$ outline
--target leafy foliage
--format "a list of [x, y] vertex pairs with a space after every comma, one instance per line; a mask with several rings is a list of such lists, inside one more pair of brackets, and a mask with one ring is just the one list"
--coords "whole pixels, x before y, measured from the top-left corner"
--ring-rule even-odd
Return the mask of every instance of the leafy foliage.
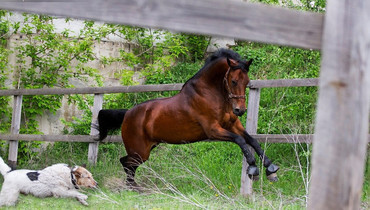
[[[15, 87], [28, 89], [50, 87], [61, 87], [66, 88], [71, 87], [70, 82], [70, 78], [77, 78], [85, 81], [89, 78], [96, 78], [97, 85], [101, 85], [101, 81], [97, 70], [84, 66], [89, 61], [94, 60], [92, 51], [94, 42], [93, 36], [89, 35], [91, 27], [87, 21], [80, 36], [84, 35], [84, 40], [78, 37], [71, 40], [70, 41], [67, 30], [60, 34], [56, 32], [52, 17], [40, 15], [26, 15], [25, 13], [20, 36], [24, 36], [23, 41], [16, 47], [17, 53], [17, 65], [15, 71], [19, 80], [14, 82]], [[20, 131], [24, 133], [32, 133], [37, 132], [38, 123], [36, 117], [42, 115], [47, 110], [51, 113], [55, 113], [61, 106], [62, 95], [50, 95], [48, 96], [28, 96], [23, 98], [23, 114], [25, 122], [25, 126]], [[78, 63], [73, 67], [72, 61]]]
[[154, 74], [163, 73], [177, 62], [195, 61], [202, 60], [204, 56], [204, 54], [209, 42], [209, 38], [204, 36], [183, 34], [179, 33], [172, 33], [168, 31], [160, 30], [156, 30], [145, 28], [125, 26], [110, 25], [112, 34], [119, 36], [128, 41], [137, 44], [137, 47], [130, 51], [121, 50], [120, 57], [115, 58], [111, 57], [104, 57], [102, 60], [104, 64], [111, 64], [109, 63], [124, 61], [131, 70], [141, 69], [141, 75], [147, 79], [154, 79]]
[[[11, 52], [9, 49], [7, 49], [8, 38], [11, 33], [10, 29], [12, 24], [10, 22], [7, 18], [11, 14], [5, 11], [0, 10], [0, 89], [6, 89], [5, 83], [8, 78], [9, 72], [8, 61], [8, 57]], [[4, 96], [0, 96], [0, 132], [8, 131], [10, 127], [11, 111], [10, 106], [9, 108], [10, 97]], [[0, 142], [0, 147], [5, 147], [4, 143]]]
[[[12, 67], [14, 74], [14, 87], [28, 89], [50, 87], [61, 87], [65, 88], [72, 87], [70, 82], [73, 78], [84, 81], [95, 81], [96, 85], [101, 86], [102, 82], [101, 77], [96, 69], [86, 66], [88, 62], [94, 60], [93, 48], [94, 40], [100, 39], [100, 31], [93, 30], [90, 22], [86, 22], [84, 27], [80, 33], [80, 37], [71, 37], [67, 29], [61, 33], [57, 33], [53, 22], [54, 18], [49, 16], [23, 14], [23, 21], [14, 23], [13, 28], [20, 31], [17, 35], [21, 41], [17, 43], [14, 52], [6, 51], [8, 55], [13, 52], [16, 56], [16, 65]], [[22, 106], [22, 121], [20, 133], [38, 134], [38, 118], [46, 113], [49, 114], [55, 114], [62, 104], [63, 95], [45, 95], [41, 96], [24, 96]], [[19, 155], [19, 161], [21, 162], [25, 159], [29, 159], [36, 155], [34, 148], [39, 146], [39, 142], [20, 142]], [[68, 100], [77, 103], [85, 103], [85, 101], [75, 99], [77, 98], [72, 96]], [[8, 59], [5, 56], [1, 59]]]

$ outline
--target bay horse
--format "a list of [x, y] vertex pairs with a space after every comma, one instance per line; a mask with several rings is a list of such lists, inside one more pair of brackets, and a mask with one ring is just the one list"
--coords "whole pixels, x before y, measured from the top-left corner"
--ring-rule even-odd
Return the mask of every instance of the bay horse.
[[172, 97], [151, 100], [137, 105], [128, 110], [101, 110], [98, 115], [99, 131], [99, 140], [103, 140], [107, 135], [107, 130], [121, 127], [121, 136], [128, 155], [119, 159], [127, 175], [126, 184], [134, 189], [138, 187], [134, 179], [136, 169], [141, 164], [148, 160], [151, 150], [160, 143], [185, 144], [207, 140], [226, 141], [238, 144], [248, 163], [247, 173], [252, 179], [258, 177], [259, 173], [255, 158], [249, 151], [248, 144], [254, 149], [266, 168], [266, 175], [272, 181], [277, 181], [276, 173], [279, 167], [272, 163], [261, 148], [257, 141], [247, 133], [238, 117], [244, 114], [246, 109], [245, 102], [245, 90], [249, 82], [248, 71], [253, 59], [244, 62], [238, 53], [225, 49], [220, 49], [208, 58], [202, 68], [184, 84], [180, 92]]

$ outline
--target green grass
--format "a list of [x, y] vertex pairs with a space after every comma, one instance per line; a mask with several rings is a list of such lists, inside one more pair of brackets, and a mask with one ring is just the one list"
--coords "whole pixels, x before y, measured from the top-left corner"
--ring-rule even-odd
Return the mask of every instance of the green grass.
[[21, 195], [18, 203], [16, 207], [8, 207], [2, 209], [154, 209], [233, 209], [276, 209], [284, 205], [284, 209], [302, 209], [302, 206], [291, 202], [287, 204], [283, 204], [284, 200], [280, 200], [270, 201], [263, 197], [255, 196], [252, 198], [234, 197], [226, 200], [218, 197], [209, 197], [207, 198], [202, 195], [196, 194], [187, 194], [188, 198], [193, 199], [188, 202], [184, 199], [178, 197], [173, 199], [171, 195], [145, 194], [140, 194], [133, 192], [110, 193], [104, 190], [103, 191], [97, 192], [89, 191], [88, 207], [83, 206], [76, 200], [64, 198], [46, 198], [42, 199], [29, 196]]
[[[58, 198], [50, 198], [42, 199], [31, 196], [21, 196], [17, 205], [14, 209], [101, 209], [282, 209], [305, 209], [307, 188], [301, 173], [306, 174], [307, 159], [310, 155], [311, 146], [303, 144], [294, 149], [294, 144], [273, 144], [263, 145], [266, 152], [281, 168], [278, 174], [280, 180], [275, 183], [269, 182], [264, 175], [264, 169], [260, 168], [262, 176], [259, 181], [254, 182], [254, 195], [247, 199], [239, 194], [242, 154], [236, 144], [222, 142], [212, 143], [207, 142], [184, 145], [174, 145], [162, 144], [152, 151], [149, 161], [142, 165], [137, 172], [137, 183], [149, 190], [145, 193], [138, 193], [127, 190], [124, 185], [125, 175], [119, 162], [119, 158], [125, 154], [123, 145], [119, 143], [100, 144], [98, 162], [95, 166], [90, 165], [86, 166], [93, 174], [94, 178], [99, 182], [100, 190], [87, 190], [89, 207], [84, 207], [76, 199]], [[41, 169], [54, 163], [63, 162], [72, 165], [86, 163], [88, 146], [84, 143], [55, 143], [37, 156], [19, 166], [21, 168]], [[369, 206], [369, 199], [366, 191], [369, 187], [369, 166], [366, 167], [365, 180], [363, 195], [363, 207]], [[298, 160], [304, 169], [300, 170]], [[294, 157], [297, 150], [298, 158]], [[4, 182], [0, 177], [0, 183]]]
[[[124, 153], [123, 144], [101, 144], [99, 148], [99, 162], [94, 166], [88, 165], [88, 169], [93, 173], [95, 179], [99, 182], [100, 190], [96, 191], [88, 190], [90, 208], [95, 209], [218, 209], [274, 209], [283, 206], [288, 209], [300, 209], [305, 207], [304, 197], [305, 191], [301, 178], [289, 167], [283, 167], [279, 173], [280, 181], [276, 183], [269, 183], [263, 175], [261, 180], [254, 183], [255, 193], [253, 197], [245, 198], [239, 194], [242, 155], [239, 148], [234, 144], [218, 142], [216, 143], [200, 143], [185, 145], [170, 145], [162, 144], [152, 152], [151, 158], [137, 171], [137, 182], [148, 189], [149, 193], [141, 194], [125, 190], [124, 181], [125, 175], [118, 160]], [[18, 168], [25, 168], [40, 169], [58, 162], [64, 162], [72, 165], [85, 163], [87, 154], [87, 144], [81, 143], [56, 143], [38, 156]], [[60, 209], [71, 208], [75, 209], [84, 208], [77, 200], [53, 198], [41, 199], [30, 196], [21, 196], [17, 209], [42, 209], [47, 208]], [[269, 147], [266, 154], [275, 152]], [[276, 162], [281, 166], [288, 163]]]

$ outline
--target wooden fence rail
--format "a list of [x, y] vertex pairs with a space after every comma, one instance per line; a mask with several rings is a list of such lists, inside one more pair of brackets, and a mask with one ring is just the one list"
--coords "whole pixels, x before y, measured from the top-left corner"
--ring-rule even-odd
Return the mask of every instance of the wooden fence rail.
[[[31, 89], [20, 89], [0, 90], [0, 96], [27, 95], [43, 95], [82, 94], [97, 94], [120, 93], [129, 93], [146, 92], [169, 91], [178, 91], [182, 89], [183, 83], [179, 83], [175, 84], [148, 85], [123, 86], [103, 87], [96, 87], [74, 88], [53, 88]], [[252, 80], [248, 85], [249, 88], [257, 88], [280, 87], [291, 87], [314, 86], [318, 86], [318, 78], [310, 78], [308, 79], [288, 79], [266, 80]]]

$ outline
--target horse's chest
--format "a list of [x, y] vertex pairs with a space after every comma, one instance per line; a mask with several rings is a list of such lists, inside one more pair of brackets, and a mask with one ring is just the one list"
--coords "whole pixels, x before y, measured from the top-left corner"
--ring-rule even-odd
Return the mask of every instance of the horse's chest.
[[222, 127], [227, 128], [225, 129], [229, 128], [233, 126], [235, 122], [238, 118], [236, 115], [228, 113], [225, 113], [222, 119], [220, 125], [221, 123]]

